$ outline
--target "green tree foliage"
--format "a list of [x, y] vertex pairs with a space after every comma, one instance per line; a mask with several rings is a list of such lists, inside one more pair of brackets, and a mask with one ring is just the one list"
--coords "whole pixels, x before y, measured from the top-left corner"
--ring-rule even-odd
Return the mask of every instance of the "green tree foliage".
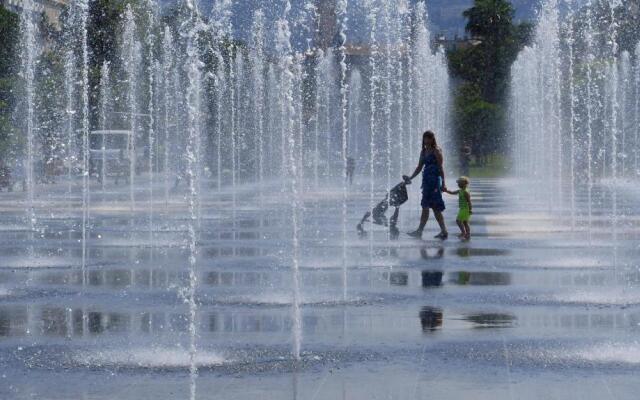
[[7, 10], [0, 4], [0, 36], [3, 40], [0, 40], [0, 159], [4, 158], [9, 146], [11, 134], [13, 130], [12, 121], [12, 108], [14, 103], [15, 79], [18, 67], [17, 63], [17, 59], [19, 31], [19, 20], [17, 15]]
[[482, 158], [490, 153], [500, 151], [505, 134], [505, 106], [510, 74], [510, 68], [518, 53], [529, 40], [533, 27], [530, 23], [513, 24], [514, 8], [507, 0], [475, 0], [473, 6], [462, 13], [467, 20], [466, 30], [471, 36], [473, 40], [470, 45], [453, 50], [448, 53], [449, 66], [453, 76], [462, 82], [456, 90], [454, 105], [454, 122], [459, 142], [469, 143], [474, 148], [474, 152]]
[[504, 117], [503, 112], [503, 108], [496, 104], [488, 102], [483, 98], [479, 87], [472, 83], [464, 83], [459, 88], [454, 102], [454, 106], [456, 111], [455, 128], [458, 132], [464, 132], [464, 142], [474, 144], [474, 150], [481, 160], [491, 153], [495, 151], [495, 143], [487, 139], [494, 137], [496, 133], [501, 129], [501, 124]]

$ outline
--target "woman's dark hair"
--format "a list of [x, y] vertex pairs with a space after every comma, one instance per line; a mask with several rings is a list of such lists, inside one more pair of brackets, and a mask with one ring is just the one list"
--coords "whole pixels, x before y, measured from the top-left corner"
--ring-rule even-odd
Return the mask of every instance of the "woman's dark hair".
[[423, 133], [422, 144], [422, 146], [423, 150], [427, 150], [427, 148], [425, 144], [425, 139], [429, 138], [432, 139], [433, 143], [433, 149], [437, 149], [438, 147], [435, 135], [435, 133], [429, 130], [428, 130]]

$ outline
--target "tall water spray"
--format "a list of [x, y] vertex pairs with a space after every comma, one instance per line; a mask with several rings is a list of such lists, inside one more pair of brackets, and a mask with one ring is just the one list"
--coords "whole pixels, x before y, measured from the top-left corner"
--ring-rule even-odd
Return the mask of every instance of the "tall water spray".
[[87, 258], [87, 241], [89, 210], [90, 205], [89, 178], [90, 173], [89, 166], [90, 149], [89, 136], [90, 132], [89, 119], [89, 68], [88, 29], [88, 17], [89, 9], [88, 0], [79, 0], [76, 5], [79, 9], [80, 17], [81, 57], [81, 77], [82, 87], [81, 91], [82, 105], [82, 119], [81, 124], [82, 144], [82, 157], [83, 161], [82, 166], [82, 261], [83, 275], [85, 275], [85, 270]]
[[177, 132], [171, 132], [177, 127], [175, 115], [175, 102], [173, 94], [178, 90], [174, 77], [174, 71], [175, 65], [173, 36], [168, 26], [164, 30], [163, 36], [162, 55], [162, 76], [163, 120], [163, 142], [164, 147], [163, 166], [163, 185], [164, 189], [165, 205], [167, 205], [169, 196], [170, 186], [170, 168], [171, 150], [175, 150], [174, 136]]
[[[434, 129], [447, 144], [446, 122], [449, 99], [446, 65], [442, 51], [433, 48], [424, 3], [399, 2], [397, 8], [380, 0], [365, 0], [367, 44], [352, 43], [360, 27], [350, 21], [355, 4], [346, 0], [336, 2], [335, 43], [315, 39], [323, 21], [314, 1], [307, 1], [301, 10], [292, 10], [291, 2], [284, 2], [274, 23], [272, 10], [254, 10], [250, 34], [242, 36], [234, 13], [241, 4], [228, 0], [215, 1], [210, 15], [201, 15], [194, 2], [187, 0], [168, 25], [153, 0], [126, 5], [117, 39], [119, 53], [92, 55], [87, 0], [77, 0], [70, 9], [71, 17], [63, 27], [64, 47], [64, 112], [65, 156], [68, 169], [68, 204], [74, 207], [74, 175], [77, 170], [82, 174], [82, 219], [83, 267], [87, 262], [91, 210], [90, 179], [97, 171], [103, 190], [101, 204], [128, 194], [132, 228], [137, 214], [148, 215], [149, 244], [154, 247], [159, 220], [156, 214], [156, 197], [164, 197], [165, 212], [187, 210], [190, 285], [185, 299], [190, 305], [192, 377], [196, 375], [195, 345], [198, 236], [208, 187], [204, 182], [210, 176], [221, 202], [230, 188], [233, 238], [237, 238], [237, 215], [245, 186], [257, 184], [259, 207], [272, 201], [270, 188], [284, 192], [285, 208], [292, 227], [291, 250], [292, 307], [294, 359], [300, 357], [302, 330], [299, 266], [303, 245], [304, 187], [340, 187], [343, 299], [347, 298], [348, 211], [349, 197], [346, 178], [349, 157], [356, 159], [359, 171], [368, 169], [370, 203], [386, 190], [417, 155], [404, 149], [416, 147], [422, 130]], [[23, 19], [22, 75], [25, 79], [25, 163], [28, 191], [27, 212], [35, 229], [35, 204], [34, 153], [38, 151], [34, 79], [39, 48], [31, 13]], [[110, 166], [116, 175], [128, 174], [128, 186], [106, 191]], [[90, 120], [97, 130], [126, 132], [124, 143], [104, 134], [92, 134]], [[91, 65], [100, 70], [100, 78], [89, 84]], [[120, 147], [117, 161], [108, 158], [113, 146]], [[187, 186], [185, 195], [172, 197], [181, 184]], [[161, 176], [163, 190], [155, 188]], [[101, 164], [100, 172], [90, 168]]]
[[[636, 148], [640, 148], [640, 42], [635, 46], [634, 58], [636, 61], [633, 69], [634, 73], [634, 80], [633, 80], [635, 88], [634, 95], [635, 100], [633, 113], [634, 117], [633, 124], [634, 145]], [[634, 165], [633, 172], [636, 176], [640, 176], [640, 151], [636, 151], [633, 155], [633, 163]]]
[[260, 9], [254, 13], [253, 19], [251, 47], [252, 79], [253, 85], [252, 90], [253, 96], [254, 122], [252, 127], [257, 136], [258, 168], [259, 201], [262, 204], [263, 199], [264, 171], [264, 155], [265, 151], [264, 144], [264, 113], [265, 95], [264, 72], [265, 57], [264, 50], [264, 14]]
[[637, 179], [637, 168], [630, 167], [640, 151], [637, 135], [638, 130], [637, 107], [638, 80], [637, 75], [639, 59], [619, 45], [620, 14], [616, 10], [621, 5], [614, 1], [602, 3], [591, 1], [585, 4], [569, 2], [565, 16], [560, 11], [563, 5], [554, 0], [550, 0], [543, 4], [533, 43], [522, 51], [512, 68], [511, 93], [511, 118], [514, 137], [514, 158], [517, 174], [536, 183], [532, 187], [540, 199], [546, 199], [551, 209], [570, 210], [572, 227], [587, 229], [590, 236], [592, 231], [595, 207], [608, 204], [613, 240], [617, 241], [617, 227], [624, 210], [620, 208], [619, 189], [624, 179]]
[[132, 211], [135, 206], [135, 192], [137, 161], [136, 149], [137, 143], [137, 131], [138, 127], [137, 123], [138, 113], [138, 87], [139, 73], [138, 68], [141, 58], [140, 49], [140, 44], [136, 38], [137, 35], [135, 18], [130, 4], [126, 7], [125, 16], [122, 53], [127, 85], [126, 94], [127, 109], [126, 114], [129, 125], [128, 144], [127, 143], [129, 171], [130, 204]]
[[292, 5], [287, 1], [285, 5], [282, 18], [277, 22], [277, 29], [276, 50], [280, 56], [278, 68], [281, 79], [280, 83], [282, 92], [283, 132], [283, 143], [287, 150], [287, 159], [289, 187], [291, 195], [291, 215], [292, 237], [291, 260], [292, 282], [292, 317], [293, 355], [296, 360], [300, 358], [302, 331], [300, 305], [299, 258], [299, 212], [300, 202], [299, 197], [298, 164], [296, 148], [297, 136], [295, 130], [295, 107], [294, 103], [295, 63], [291, 42], [291, 35], [288, 18]]
[[[232, 199], [234, 210], [236, 203], [236, 198], [237, 168], [236, 162], [237, 158], [237, 121], [236, 96], [237, 86], [234, 61], [235, 49], [230, 48], [227, 63], [224, 62], [222, 54], [217, 53], [218, 62], [222, 64], [218, 67], [228, 70], [223, 78], [228, 82], [225, 86], [228, 92], [223, 95], [228, 97], [224, 103], [226, 106], [222, 113], [217, 115], [221, 119], [223, 115], [227, 117], [227, 121], [225, 121], [226, 132], [229, 139], [229, 144], [225, 152], [230, 160]], [[231, 7], [233, 3], [229, 0], [220, 0], [215, 3], [212, 14], [211, 21], [211, 29], [216, 40], [218, 41], [217, 45], [221, 50], [225, 45], [225, 41], [230, 39], [233, 34], [233, 27], [231, 21], [232, 11]]]
[[71, 50], [67, 50], [65, 54], [65, 62], [64, 67], [65, 73], [64, 77], [65, 99], [65, 125], [66, 135], [65, 156], [67, 171], [67, 180], [68, 182], [67, 193], [69, 200], [69, 206], [74, 207], [71, 199], [73, 179], [72, 178], [76, 164], [77, 151], [75, 141], [76, 97], [76, 64], [75, 53]]
[[[155, 125], [155, 99], [154, 94], [155, 78], [155, 58], [154, 54], [156, 19], [155, 11], [157, 6], [155, 0], [145, 0], [146, 22], [145, 42], [146, 52], [146, 66], [148, 98], [147, 100], [148, 138], [147, 143], [149, 184], [148, 185], [149, 196], [148, 207], [148, 224], [149, 242], [153, 244], [153, 233], [154, 203], [153, 194], [154, 176], [155, 142], [156, 138]], [[151, 247], [153, 255], [153, 246]]]
[[360, 149], [362, 145], [360, 135], [361, 137], [360, 131], [362, 124], [362, 97], [363, 93], [362, 84], [362, 76], [359, 69], [353, 69], [350, 75], [350, 82], [348, 86], [349, 90], [349, 109], [349, 121], [348, 125], [349, 129], [349, 133], [348, 148], [350, 156], [356, 158], [360, 159]]
[[197, 348], [196, 344], [197, 334], [197, 314], [196, 291], [198, 284], [197, 266], [198, 262], [198, 234], [196, 230], [199, 226], [199, 204], [201, 172], [200, 148], [202, 123], [201, 117], [202, 107], [202, 63], [198, 46], [198, 36], [205, 28], [200, 19], [197, 5], [188, 0], [186, 4], [190, 14], [190, 19], [184, 22], [181, 28], [181, 35], [186, 44], [186, 58], [184, 67], [188, 83], [185, 94], [185, 103], [187, 107], [187, 135], [188, 139], [186, 151], [187, 163], [189, 216], [188, 231], [189, 261], [189, 283], [187, 299], [189, 306], [189, 325], [190, 339], [189, 346], [191, 399], [196, 399], [196, 380], [198, 372], [198, 367], [196, 363]]
[[349, 133], [348, 120], [348, 94], [349, 90], [347, 82], [346, 44], [347, 38], [347, 4], [346, 0], [338, 0], [337, 14], [340, 19], [339, 30], [340, 39], [339, 54], [340, 76], [341, 112], [341, 150], [343, 173], [342, 182], [342, 244], [343, 295], [343, 301], [347, 301], [347, 203], [348, 199], [347, 192], [348, 145], [348, 137]]
[[37, 40], [38, 32], [37, 26], [34, 20], [35, 13], [34, 4], [30, 1], [25, 1], [20, 21], [21, 41], [21, 65], [20, 74], [23, 80], [24, 88], [24, 100], [22, 110], [24, 114], [26, 141], [25, 156], [16, 162], [21, 164], [19, 168], [24, 171], [27, 194], [27, 218], [31, 232], [34, 232], [36, 225], [36, 218], [34, 202], [34, 192], [35, 188], [34, 175], [34, 161], [36, 120], [35, 119], [35, 73], [38, 54], [39, 53]]
[[[99, 127], [103, 132], [107, 130], [109, 126], [108, 123], [108, 116], [110, 112], [111, 96], [110, 73], [109, 63], [105, 61], [101, 67], [100, 82], [100, 94], [99, 123]], [[106, 154], [107, 146], [106, 148], [107, 136], [103, 133], [101, 144], [101, 164], [100, 179], [103, 193], [104, 192], [106, 183], [107, 163]]]
[[[371, 1], [366, 2], [367, 18], [369, 25], [369, 45], [371, 50], [369, 60], [369, 134], [370, 138], [369, 149], [369, 177], [370, 181], [369, 188], [369, 204], [371, 210], [374, 206], [377, 149], [376, 142], [377, 120], [376, 116], [377, 110], [377, 100], [379, 79], [377, 64], [378, 51], [377, 26], [378, 5]], [[373, 257], [373, 235], [370, 235], [369, 248], [370, 257]]]

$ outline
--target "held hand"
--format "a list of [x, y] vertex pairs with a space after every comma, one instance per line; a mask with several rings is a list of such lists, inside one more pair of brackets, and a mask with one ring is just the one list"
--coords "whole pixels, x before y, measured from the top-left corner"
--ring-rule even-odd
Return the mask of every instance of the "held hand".
[[411, 182], [411, 178], [409, 176], [405, 175], [402, 176], [403, 181], [407, 184], [410, 184]]

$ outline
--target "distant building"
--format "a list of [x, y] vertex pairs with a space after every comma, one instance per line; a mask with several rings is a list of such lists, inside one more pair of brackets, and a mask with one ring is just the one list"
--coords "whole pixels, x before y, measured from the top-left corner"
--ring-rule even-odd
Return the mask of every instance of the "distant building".
[[461, 37], [455, 36], [452, 38], [448, 38], [443, 34], [439, 34], [436, 38], [434, 42], [437, 47], [443, 47], [447, 51], [452, 51], [456, 50], [463, 49], [475, 46], [481, 43], [481, 40], [473, 38], [465, 37]]
[[0, 0], [0, 3], [7, 9], [14, 12], [19, 13], [24, 9], [26, 3], [31, 3], [31, 7], [36, 14], [44, 13], [51, 24], [57, 28], [61, 27], [59, 22], [60, 15], [64, 8], [68, 4], [68, 0]]

